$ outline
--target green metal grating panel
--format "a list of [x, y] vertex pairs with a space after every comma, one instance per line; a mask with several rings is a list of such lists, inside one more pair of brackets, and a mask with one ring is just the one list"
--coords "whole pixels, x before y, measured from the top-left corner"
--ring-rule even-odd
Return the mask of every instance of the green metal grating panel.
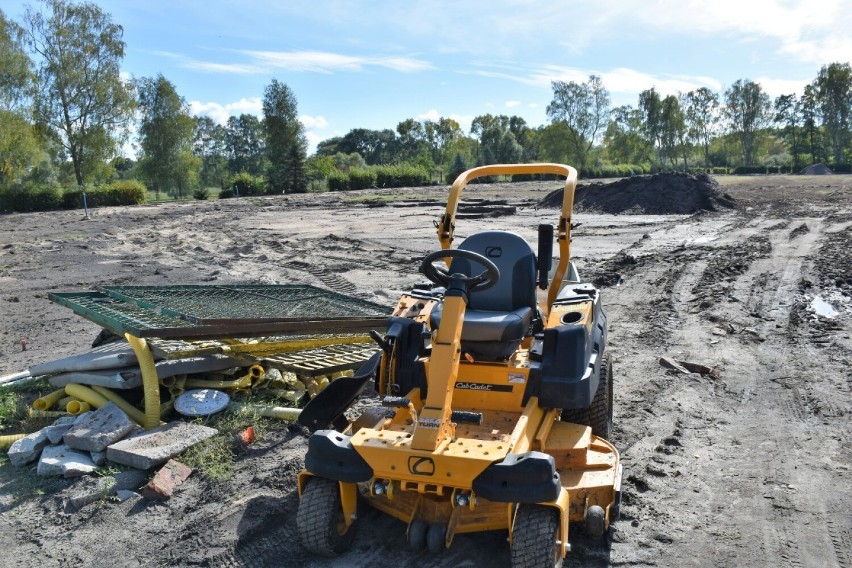
[[73, 310], [77, 314], [121, 335], [129, 333], [138, 337], [182, 338], [206, 338], [279, 334], [352, 333], [368, 331], [384, 326], [388, 310], [384, 306], [306, 285], [254, 286], [127, 286], [107, 287], [101, 292], [51, 293], [50, 299]]
[[240, 321], [285, 321], [290, 320], [380, 317], [387, 313], [387, 307], [307, 285], [269, 285], [185, 286], [113, 286], [101, 288], [103, 292], [117, 299], [136, 303], [142, 307], [156, 308], [162, 313], [177, 316], [195, 323], [208, 324], [228, 323]]

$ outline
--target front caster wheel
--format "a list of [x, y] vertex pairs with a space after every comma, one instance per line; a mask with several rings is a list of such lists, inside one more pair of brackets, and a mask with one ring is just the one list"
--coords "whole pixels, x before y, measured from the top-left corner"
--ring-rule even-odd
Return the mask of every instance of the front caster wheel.
[[434, 554], [442, 552], [445, 548], [445, 544], [448, 525], [445, 523], [435, 523], [429, 527], [426, 537], [426, 544], [429, 551]]

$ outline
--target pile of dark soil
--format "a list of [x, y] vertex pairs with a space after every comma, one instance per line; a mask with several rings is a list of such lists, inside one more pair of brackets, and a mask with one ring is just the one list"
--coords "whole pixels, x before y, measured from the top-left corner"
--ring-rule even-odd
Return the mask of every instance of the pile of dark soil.
[[834, 173], [828, 166], [823, 163], [817, 163], [806, 167], [801, 170], [800, 174], [807, 175], [829, 175]]
[[[734, 208], [737, 204], [732, 197], [723, 191], [717, 182], [707, 174], [690, 174], [674, 172], [636, 176], [609, 183], [593, 183], [577, 187], [575, 198], [575, 210], [615, 214], [688, 214], [707, 211], [715, 211], [721, 208]], [[542, 207], [561, 207], [564, 190], [560, 189], [549, 194], [538, 204]]]

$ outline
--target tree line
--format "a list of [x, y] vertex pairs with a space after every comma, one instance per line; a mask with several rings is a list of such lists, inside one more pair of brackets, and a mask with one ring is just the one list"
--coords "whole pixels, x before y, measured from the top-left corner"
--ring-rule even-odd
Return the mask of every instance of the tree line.
[[[807, 163], [825, 162], [847, 172], [852, 158], [852, 69], [848, 62], [827, 63], [801, 93], [788, 93], [772, 100], [759, 83], [743, 78], [719, 93], [705, 87], [666, 96], [653, 87], [640, 93], [636, 105], [611, 106], [611, 97], [599, 76], [591, 75], [586, 82], [552, 81], [552, 98], [546, 109], [547, 124], [530, 127], [522, 117], [486, 114], [474, 117], [468, 133], [452, 118], [401, 120], [394, 129], [353, 128], [346, 135], [322, 141], [309, 158], [304, 128], [298, 118], [296, 96], [288, 86], [274, 78], [264, 90], [261, 116], [241, 114], [220, 125], [208, 117], [193, 116], [174, 84], [161, 75], [127, 80], [119, 71], [125, 48], [122, 27], [94, 3], [46, 0], [27, 8], [20, 23], [0, 15], [0, 192], [22, 193], [41, 187], [86, 187], [123, 180], [138, 180], [158, 195], [206, 197], [211, 187], [227, 194], [300, 192], [327, 187], [355, 187], [341, 181], [341, 177], [369, 184], [374, 180], [411, 179], [448, 183], [457, 174], [474, 165], [542, 161], [571, 163], [588, 175], [616, 173], [768, 166], [796, 171]], [[120, 153], [135, 127], [137, 156], [128, 159]], [[376, 174], [376, 168], [396, 166], [397, 170]]]

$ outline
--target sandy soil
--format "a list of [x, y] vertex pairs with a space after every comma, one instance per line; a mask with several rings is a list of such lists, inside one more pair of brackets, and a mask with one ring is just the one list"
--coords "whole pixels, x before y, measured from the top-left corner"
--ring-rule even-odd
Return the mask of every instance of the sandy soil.
[[[609, 552], [584, 541], [578, 530], [566, 566], [717, 566], [852, 567], [852, 489], [850, 433], [852, 385], [852, 176], [720, 178], [720, 182], [740, 205], [735, 209], [700, 215], [609, 215], [577, 213], [573, 253], [582, 274], [603, 284], [616, 376], [614, 441], [625, 464], [624, 505]], [[252, 283], [310, 283], [392, 306], [398, 294], [418, 280], [417, 260], [438, 247], [432, 223], [440, 215], [446, 188], [289, 196], [95, 210], [87, 222], [78, 211], [0, 216], [0, 374], [85, 350], [99, 328], [47, 300], [49, 291], [87, 290], [103, 284]], [[271, 430], [238, 459], [235, 479], [221, 482], [196, 473], [168, 503], [95, 503], [70, 516], [61, 511], [58, 494], [68, 483], [57, 480], [39, 496], [23, 498], [10, 465], [0, 467], [0, 550], [4, 565], [42, 566], [187, 565], [224, 566], [508, 566], [506, 534], [458, 535], [452, 548], [439, 556], [408, 552], [403, 523], [369, 510], [364, 512], [354, 550], [333, 561], [305, 554], [295, 538], [296, 476], [302, 466], [307, 439], [300, 429], [283, 426]], [[556, 211], [533, 206], [557, 186], [552, 183], [480, 186], [466, 196], [517, 206], [512, 216], [459, 220], [457, 237], [492, 227], [516, 230], [533, 241], [537, 223], [556, 220]], [[661, 356], [719, 367], [719, 377], [675, 374], [658, 364]], [[30, 349], [19, 349], [24, 336]]]

